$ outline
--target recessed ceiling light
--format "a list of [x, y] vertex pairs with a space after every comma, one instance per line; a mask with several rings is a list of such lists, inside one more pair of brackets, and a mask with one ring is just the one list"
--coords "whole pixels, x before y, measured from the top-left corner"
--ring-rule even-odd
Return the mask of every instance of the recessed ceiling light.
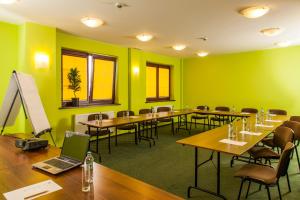
[[270, 8], [265, 6], [255, 6], [251, 7], [248, 7], [243, 9], [238, 12], [245, 17], [250, 18], [257, 18], [261, 17], [269, 12]]
[[281, 41], [283, 42], [278, 42], [274, 43], [275, 46], [282, 47], [287, 47], [291, 45], [291, 42], [289, 41]]
[[172, 48], [177, 51], [181, 51], [185, 49], [186, 47], [186, 45], [182, 44], [175, 44], [177, 45], [173, 45]]
[[145, 42], [150, 41], [153, 37], [151, 34], [143, 33], [139, 34], [136, 36], [137, 39], [143, 42]]
[[204, 57], [208, 55], [209, 53], [205, 51], [201, 51], [196, 54], [200, 57]]
[[267, 29], [262, 29], [260, 32], [265, 35], [268, 36], [275, 36], [280, 34], [280, 33], [284, 30], [280, 28], [265, 28]]
[[91, 28], [95, 28], [100, 26], [104, 24], [105, 23], [101, 20], [97, 18], [89, 17], [85, 17], [81, 19], [81, 22], [87, 26]]
[[18, 1], [16, 0], [0, 0], [0, 4], [12, 4]]

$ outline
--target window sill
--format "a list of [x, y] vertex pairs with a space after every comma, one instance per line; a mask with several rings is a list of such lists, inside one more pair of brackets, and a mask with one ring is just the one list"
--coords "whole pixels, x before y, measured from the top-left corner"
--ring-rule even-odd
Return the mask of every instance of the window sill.
[[152, 101], [147, 101], [144, 103], [151, 103], [164, 102], [172, 102], [177, 100], [154, 100]]
[[95, 107], [110, 106], [118, 106], [122, 104], [116, 103], [112, 104], [95, 104], [85, 105], [81, 105], [77, 107], [69, 106], [63, 107], [59, 107], [59, 110], [64, 109], [75, 109], [80, 108]]

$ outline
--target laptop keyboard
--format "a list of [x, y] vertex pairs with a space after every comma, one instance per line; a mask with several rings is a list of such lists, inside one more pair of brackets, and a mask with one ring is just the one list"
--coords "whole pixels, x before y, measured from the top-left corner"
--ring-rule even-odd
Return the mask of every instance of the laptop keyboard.
[[66, 169], [71, 167], [75, 165], [73, 165], [71, 164], [63, 161], [61, 160], [56, 159], [52, 159], [44, 162], [45, 163], [61, 169]]

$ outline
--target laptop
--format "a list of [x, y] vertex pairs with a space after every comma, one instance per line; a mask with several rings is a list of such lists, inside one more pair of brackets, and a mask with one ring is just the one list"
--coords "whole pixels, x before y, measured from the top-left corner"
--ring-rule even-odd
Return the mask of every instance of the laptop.
[[74, 132], [66, 131], [62, 149], [59, 157], [55, 157], [44, 161], [33, 164], [33, 168], [37, 168], [44, 171], [48, 172], [52, 174], [58, 174], [65, 171], [69, 170], [75, 167], [79, 166], [83, 163], [87, 153], [89, 145], [89, 142], [90, 136], [86, 134], [83, 134]]

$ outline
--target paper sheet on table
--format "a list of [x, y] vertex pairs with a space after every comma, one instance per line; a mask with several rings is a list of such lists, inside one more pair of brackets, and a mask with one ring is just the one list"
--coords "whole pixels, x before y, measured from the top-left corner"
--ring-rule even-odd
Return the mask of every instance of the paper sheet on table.
[[255, 126], [260, 127], [271, 128], [275, 126], [271, 125], [259, 124], [255, 124]]
[[3, 194], [6, 199], [9, 200], [25, 200], [23, 199], [29, 200], [48, 194], [61, 189], [63, 188], [61, 187], [53, 181], [52, 180], [48, 180], [35, 184], [31, 185], [8, 192]]
[[254, 132], [244, 131], [240, 131], [241, 134], [253, 135], [258, 136], [262, 134], [263, 133], [258, 132]]
[[246, 112], [242, 112], [239, 114], [250, 114], [252, 113]]
[[218, 142], [229, 144], [241, 146], [243, 146], [248, 143], [246, 142], [239, 141], [228, 139], [223, 139]]
[[275, 120], [268, 119], [264, 121], [268, 122], [282, 122], [282, 120], [276, 120]]

